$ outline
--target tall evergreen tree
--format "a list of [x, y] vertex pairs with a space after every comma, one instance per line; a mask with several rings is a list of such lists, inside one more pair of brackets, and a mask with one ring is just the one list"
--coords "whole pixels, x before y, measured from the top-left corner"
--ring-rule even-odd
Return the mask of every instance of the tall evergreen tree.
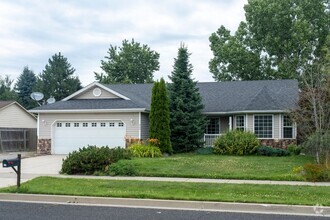
[[65, 57], [60, 53], [52, 56], [52, 58], [48, 60], [48, 64], [46, 64], [45, 68], [42, 73], [38, 75], [36, 90], [43, 93], [46, 99], [53, 97], [58, 101], [68, 96], [81, 88], [81, 83], [78, 77], [73, 75], [75, 70], [68, 61], [66, 57]]
[[155, 82], [152, 91], [151, 106], [149, 118], [150, 123], [149, 130], [149, 137], [158, 139], [160, 144], [160, 148], [163, 153], [172, 153], [172, 147], [170, 137], [170, 118], [169, 105], [168, 94], [165, 82], [163, 78], [161, 78], [160, 82]]
[[36, 77], [33, 71], [31, 70], [26, 66], [27, 67], [24, 67], [23, 71], [19, 77], [18, 76], [17, 82], [15, 86], [15, 89], [17, 93], [18, 98], [18, 102], [24, 107], [27, 109], [30, 109], [37, 106], [38, 105], [35, 101], [30, 98], [30, 96], [33, 91], [37, 81]]
[[0, 74], [0, 100], [15, 100], [17, 99], [17, 95], [15, 91], [12, 89], [12, 85], [13, 81], [7, 74], [3, 79]]
[[192, 64], [189, 63], [189, 57], [190, 55], [187, 48], [182, 44], [179, 49], [177, 58], [175, 59], [174, 68], [170, 77], [173, 83], [169, 85], [170, 109], [170, 117], [171, 139], [174, 152], [186, 152], [194, 150], [194, 148], [199, 147], [202, 143], [202, 139], [206, 123], [206, 120], [202, 113], [203, 106], [201, 97], [195, 81], [191, 77], [193, 69]]

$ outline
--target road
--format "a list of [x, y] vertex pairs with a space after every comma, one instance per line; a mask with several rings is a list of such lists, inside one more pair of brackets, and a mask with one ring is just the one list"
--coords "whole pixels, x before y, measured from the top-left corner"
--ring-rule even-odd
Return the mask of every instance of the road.
[[11, 202], [0, 202], [0, 219], [21, 220], [31, 219], [38, 220], [45, 220], [43, 219], [52, 220], [59, 219], [64, 220], [68, 219], [73, 220], [77, 219], [82, 220], [87, 220], [94, 219], [101, 220], [106, 219], [117, 220], [133, 220], [138, 219], [149, 220], [147, 219], [158, 220], [172, 219], [181, 220], [222, 220], [220, 219], [229, 220], [281, 220], [285, 219], [290, 220], [322, 220], [327, 218], [312, 216], [295, 216], [264, 214], [233, 213], [201, 211], [181, 210], [134, 208], [111, 207], [101, 206], [94, 206], [88, 205], [88, 206], [73, 204], [58, 204]]

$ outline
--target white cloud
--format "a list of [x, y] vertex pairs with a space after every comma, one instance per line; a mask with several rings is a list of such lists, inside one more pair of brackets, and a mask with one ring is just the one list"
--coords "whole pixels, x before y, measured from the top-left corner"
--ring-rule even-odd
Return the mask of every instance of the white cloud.
[[222, 25], [235, 31], [240, 21], [244, 19], [244, 12], [243, 7], [247, 0], [208, 0], [202, 1], [194, 0], [176, 1], [172, 0], [164, 1], [141, 0], [133, 1], [129, 0], [115, 1], [62, 0], [51, 1], [36, 0], [32, 1], [13, 0], [0, 2], [0, 74], [10, 74], [13, 79], [19, 75], [26, 64], [37, 73], [41, 73], [49, 58], [54, 54], [60, 52], [67, 57], [85, 86], [94, 80], [94, 72], [100, 72], [100, 60], [106, 56], [109, 45], [120, 45], [122, 40], [134, 38], [142, 44], [148, 44], [150, 48], [160, 53], [160, 71], [155, 74], [155, 78], [166, 77], [171, 74], [172, 68], [180, 42], [184, 42], [192, 54], [190, 60], [194, 67], [193, 77], [199, 81], [212, 81], [212, 76], [208, 70], [208, 63], [212, 55], [210, 50], [208, 37]]

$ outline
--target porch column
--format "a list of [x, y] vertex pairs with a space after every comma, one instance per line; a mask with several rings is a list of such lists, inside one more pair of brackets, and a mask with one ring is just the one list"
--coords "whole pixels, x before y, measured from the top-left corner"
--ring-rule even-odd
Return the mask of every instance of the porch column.
[[232, 128], [232, 116], [229, 116], [229, 129], [231, 132]]

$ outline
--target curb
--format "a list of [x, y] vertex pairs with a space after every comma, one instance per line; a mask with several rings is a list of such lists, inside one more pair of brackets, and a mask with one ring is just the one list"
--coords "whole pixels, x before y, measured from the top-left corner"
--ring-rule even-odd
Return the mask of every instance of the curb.
[[0, 201], [9, 202], [47, 203], [53, 204], [72, 205], [105, 206], [114, 207], [142, 208], [155, 209], [189, 210], [201, 211], [224, 212], [252, 213], [263, 214], [291, 215], [306, 216], [317, 216], [330, 217], [330, 206], [310, 206], [288, 205], [265, 204], [245, 203], [210, 202], [196, 201], [167, 200], [149, 199], [116, 198], [108, 197], [95, 197], [73, 196], [49, 195], [27, 194], [12, 194], [4, 193], [0, 195]]

